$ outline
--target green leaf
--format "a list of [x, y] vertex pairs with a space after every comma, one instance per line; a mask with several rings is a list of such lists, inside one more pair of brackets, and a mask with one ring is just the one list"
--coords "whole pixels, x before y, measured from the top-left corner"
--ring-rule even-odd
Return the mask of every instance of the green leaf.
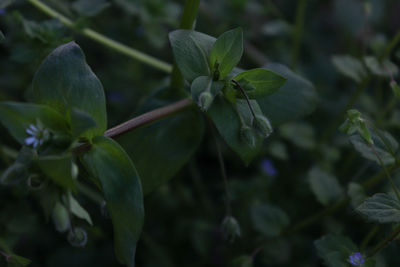
[[356, 210], [366, 217], [368, 220], [377, 222], [382, 223], [400, 223], [400, 201], [391, 195], [383, 193], [377, 193], [371, 197], [366, 199]]
[[69, 193], [67, 198], [69, 202], [69, 208], [72, 214], [81, 219], [85, 220], [91, 225], [93, 225], [90, 215], [79, 203], [72, 195], [73, 194]]
[[[204, 123], [200, 112], [194, 107], [173, 116], [164, 119], [151, 125], [142, 128], [136, 129], [117, 138], [117, 140], [125, 149], [131, 158], [141, 176], [144, 194], [148, 194], [174, 177], [177, 173], [191, 157], [198, 147], [202, 139], [204, 131]], [[156, 95], [147, 103], [144, 106], [140, 111], [145, 112], [152, 109], [169, 104], [171, 100], [163, 100], [160, 95]], [[159, 94], [164, 92], [160, 90]]]
[[318, 201], [323, 205], [327, 205], [339, 199], [344, 191], [338, 182], [336, 177], [331, 174], [324, 171], [318, 167], [313, 167], [308, 174], [308, 179], [310, 186]]
[[12, 102], [0, 102], [0, 120], [3, 125], [7, 128], [10, 133], [20, 144], [24, 144], [24, 140], [28, 137], [26, 130], [31, 124], [36, 125], [38, 119], [46, 128], [47, 128], [55, 132], [64, 132], [68, 131], [68, 127], [66, 121], [59, 113], [52, 109], [44, 105], [22, 103]]
[[33, 160], [37, 156], [35, 152], [27, 147], [23, 146], [21, 149], [15, 162], [6, 169], [2, 174], [0, 178], [0, 183], [4, 185], [12, 185], [27, 179], [30, 176], [29, 169]]
[[266, 236], [272, 237], [277, 236], [289, 225], [289, 218], [287, 214], [283, 210], [278, 207], [268, 204], [256, 204], [251, 207], [251, 217], [254, 228], [258, 231]]
[[281, 135], [285, 138], [290, 141], [295, 145], [301, 148], [310, 150], [314, 148], [315, 146], [315, 139], [316, 141], [315, 135], [314, 128], [309, 124], [302, 122], [291, 122], [285, 124], [280, 127], [279, 128]]
[[352, 79], [357, 82], [361, 82], [367, 75], [366, 69], [365, 68], [360, 60], [351, 56], [347, 55], [334, 55], [336, 56], [332, 56], [332, 61], [337, 70], [342, 74]]
[[[251, 113], [245, 100], [238, 100], [236, 106], [236, 107], [226, 100], [222, 96], [218, 96], [214, 99], [214, 103], [208, 111], [208, 115], [210, 116], [218, 131], [227, 144], [243, 161], [247, 166], [260, 150], [262, 144], [263, 138], [256, 136], [255, 142], [254, 146], [251, 146], [242, 139], [240, 134], [242, 126], [238, 113], [239, 112], [245, 117], [244, 122], [252, 121]], [[256, 101], [252, 100], [251, 102], [255, 112], [260, 113], [260, 111]]]
[[[243, 33], [241, 27], [228, 31], [222, 34], [215, 42], [210, 53], [210, 66], [213, 71], [219, 70], [219, 78], [221, 79], [228, 75], [239, 62], [242, 56], [243, 52]], [[218, 68], [216, 68], [216, 64], [218, 64]]]
[[143, 195], [139, 177], [133, 164], [126, 152], [114, 140], [104, 137], [94, 137], [91, 150], [84, 154], [81, 158], [81, 160], [86, 169], [100, 183], [114, 227], [114, 241], [116, 254], [119, 261], [124, 264], [130, 267], [134, 266], [135, 253], [138, 240], [142, 229], [144, 218]]
[[348, 237], [337, 235], [326, 235], [319, 239], [315, 241], [314, 244], [317, 250], [318, 254], [324, 261], [325, 265], [330, 267], [349, 266], [348, 261], [351, 254], [358, 251], [357, 247]]
[[58, 185], [65, 188], [70, 189], [76, 191], [76, 182], [73, 177], [72, 169], [73, 167], [73, 162], [72, 157], [69, 153], [64, 155], [54, 155], [39, 157], [36, 162], [44, 174]]
[[284, 65], [278, 64], [268, 64], [264, 67], [281, 75], [287, 79], [284, 85], [275, 93], [269, 96], [257, 99], [258, 102], [262, 111], [268, 118], [271, 122], [273, 126], [276, 126], [283, 123], [303, 117], [309, 114], [314, 110], [317, 103], [317, 94], [315, 89], [309, 81], [296, 74]]
[[32, 261], [28, 259], [14, 254], [13, 254], [9, 256], [11, 257], [10, 258], [8, 263], [8, 267], [23, 267], [28, 266], [31, 262]]
[[[382, 160], [385, 165], [389, 165], [394, 163], [396, 159], [395, 159], [394, 155], [397, 150], [399, 145], [395, 139], [387, 132], [378, 130], [376, 131], [371, 131], [373, 143], [376, 151]], [[354, 135], [349, 138], [351, 143], [358, 152], [365, 158], [374, 161], [378, 164], [380, 164], [379, 161], [370, 145], [368, 145], [362, 137], [358, 135]]]
[[33, 82], [33, 89], [36, 102], [50, 106], [62, 114], [66, 114], [66, 117], [72, 128], [81, 124], [80, 118], [75, 116], [70, 116], [74, 107], [89, 114], [97, 122], [97, 127], [86, 132], [84, 136], [90, 139], [94, 136], [103, 134], [107, 126], [105, 100], [104, 92], [101, 83], [92, 71], [85, 61], [85, 57], [80, 47], [74, 41], [60, 46], [53, 51], [43, 62], [35, 75]]
[[105, 9], [110, 6], [109, 2], [105, 0], [76, 0], [72, 5], [73, 9], [77, 11], [79, 13], [86, 16], [90, 17], [94, 16], [98, 14]]
[[376, 57], [371, 56], [367, 56], [363, 58], [366, 65], [371, 72], [376, 75], [385, 77], [389, 77], [389, 78], [398, 74], [398, 68], [395, 64], [388, 60], [384, 60], [381, 64], [379, 61]]
[[211, 93], [212, 99], [211, 101], [213, 101], [214, 97], [219, 93], [224, 86], [224, 83], [221, 81], [212, 81], [212, 78], [208, 76], [201, 76], [197, 78], [192, 82], [191, 89], [192, 99], [202, 108], [202, 102], [199, 97], [203, 92], [208, 91]]
[[91, 115], [81, 110], [72, 107], [71, 112], [71, 120], [75, 122], [71, 127], [71, 132], [73, 137], [79, 137], [83, 135], [90, 130], [97, 127], [97, 123], [96, 122]]
[[[284, 85], [286, 79], [280, 75], [272, 71], [265, 69], [253, 69], [246, 71], [240, 73], [233, 78], [235, 80], [240, 84], [244, 84], [243, 88], [246, 92], [247, 96], [252, 99], [265, 97], [275, 93]], [[239, 91], [236, 93], [237, 97], [243, 98], [243, 96]]]
[[215, 38], [205, 34], [190, 30], [177, 30], [169, 33], [169, 38], [177, 65], [183, 76], [187, 81], [192, 82], [196, 78], [200, 76], [210, 76], [210, 70], [208, 60], [211, 48], [215, 41]]

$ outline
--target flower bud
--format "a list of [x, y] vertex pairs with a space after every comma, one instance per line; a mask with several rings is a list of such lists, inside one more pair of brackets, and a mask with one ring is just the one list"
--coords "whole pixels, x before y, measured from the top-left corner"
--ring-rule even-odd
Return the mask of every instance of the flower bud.
[[71, 229], [69, 233], [68, 234], [68, 240], [71, 245], [75, 247], [84, 247], [86, 244], [88, 239], [87, 237], [87, 233], [84, 229], [79, 227], [74, 227], [76, 228]]
[[52, 216], [55, 227], [57, 231], [62, 232], [66, 232], [70, 227], [70, 220], [68, 212], [65, 206], [59, 202], [57, 202], [54, 207], [53, 209]]
[[208, 109], [211, 105], [213, 101], [213, 97], [211, 93], [206, 91], [204, 92], [202, 92], [199, 97], [199, 104], [200, 108], [204, 111], [207, 111]]
[[77, 164], [73, 163], [72, 162], [71, 171], [71, 175], [73, 179], [77, 179], [79, 172], [79, 170]]
[[273, 129], [269, 121], [265, 116], [261, 115], [256, 115], [256, 117], [253, 122], [253, 125], [258, 134], [264, 138], [267, 138], [273, 131]]
[[244, 124], [240, 130], [240, 135], [242, 140], [251, 147], [255, 147], [256, 145], [256, 138], [255, 134], [254, 129], [245, 125]]
[[235, 218], [231, 216], [226, 216], [222, 223], [222, 233], [226, 241], [233, 243], [236, 237], [240, 237], [241, 233], [241, 232], [239, 224]]

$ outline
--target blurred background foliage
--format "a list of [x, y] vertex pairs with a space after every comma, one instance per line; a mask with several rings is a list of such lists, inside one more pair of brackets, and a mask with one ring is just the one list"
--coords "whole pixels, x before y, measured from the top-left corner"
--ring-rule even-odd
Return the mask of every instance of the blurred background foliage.
[[[240, 25], [245, 35], [245, 53], [239, 67], [252, 68], [275, 62], [286, 64], [313, 83], [319, 95], [318, 107], [311, 116], [276, 127], [273, 135], [265, 141], [260, 156], [247, 167], [224, 144], [223, 149], [232, 201], [232, 212], [241, 225], [241, 237], [231, 244], [223, 239], [220, 225], [225, 216], [225, 202], [224, 185], [220, 175], [215, 143], [209, 126], [205, 125], [205, 134], [196, 152], [171, 181], [145, 197], [146, 221], [137, 252], [137, 266], [245, 266], [247, 260], [253, 256], [253, 266], [321, 266], [313, 242], [326, 233], [344, 234], [359, 244], [373, 226], [363, 221], [348, 202], [347, 191], [364, 193], [358, 186], [380, 171], [380, 167], [357, 154], [346, 137], [336, 130], [344, 118], [343, 111], [356, 88], [363, 84], [363, 91], [356, 97], [355, 106], [381, 129], [388, 131], [397, 139], [400, 128], [400, 110], [395, 104], [387, 111], [388, 104], [394, 97], [390, 89], [388, 77], [372, 76], [362, 83], [356, 82], [342, 74], [355, 78], [345, 70], [335, 67], [333, 55], [350, 55], [356, 59], [368, 55], [379, 57], [400, 28], [400, 2], [395, 0], [328, 0], [324, 1], [310, 0], [291, 1], [287, 0], [202, 0], [195, 30], [214, 36]], [[82, 48], [88, 63], [102, 82], [106, 93], [109, 127], [122, 122], [142, 110], [147, 98], [169, 80], [164, 73], [122, 55], [80, 35], [79, 29], [89, 27], [109, 37], [171, 63], [172, 56], [167, 37], [169, 31], [177, 28], [184, 1], [140, 0], [79, 0], [69, 1], [47, 0], [45, 2], [76, 22], [75, 30], [63, 26], [59, 21], [49, 18], [24, 0], [1, 0], [0, 5], [0, 29], [6, 38], [0, 45], [0, 100], [29, 101], [32, 78], [41, 61], [58, 45], [74, 39]], [[112, 223], [102, 215], [101, 207], [84, 196], [76, 197], [91, 214], [95, 226], [86, 227], [89, 239], [85, 248], [71, 248], [65, 236], [56, 232], [51, 222], [47, 222], [34, 193], [23, 186], [13, 187], [0, 186], [0, 247], [7, 247], [17, 254], [33, 260], [31, 266], [117, 266], [112, 246]], [[0, 170], [4, 170], [11, 162], [10, 158], [18, 146], [0, 125]], [[400, 259], [397, 255], [400, 245], [394, 242], [377, 257], [379, 266], [400, 266]], [[382, 226], [370, 242], [376, 243], [392, 229], [388, 226]], [[388, 189], [385, 183], [377, 183], [367, 191], [367, 195]], [[393, 63], [398, 65], [400, 61], [400, 50], [397, 45], [390, 55]], [[311, 223], [305, 219], [322, 211], [327, 212]], [[304, 17], [298, 14], [302, 4], [304, 8]], [[171, 149], [165, 156], [175, 156]], [[6, 263], [0, 256], [0, 266]], [[339, 200], [340, 210], [335, 208]]]

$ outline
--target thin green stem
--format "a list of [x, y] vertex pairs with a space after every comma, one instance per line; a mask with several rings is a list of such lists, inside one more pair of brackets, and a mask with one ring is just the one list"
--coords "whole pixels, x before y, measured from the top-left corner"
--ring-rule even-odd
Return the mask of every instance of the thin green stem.
[[370, 257], [374, 256], [375, 255], [384, 248], [392, 242], [400, 233], [400, 225], [396, 227], [389, 236], [377, 244], [368, 255]]
[[374, 145], [372, 143], [370, 146], [373, 152], [377, 158], [387, 177], [399, 201], [400, 201], [400, 193], [397, 188], [397, 187], [394, 182], [389, 172], [386, 167], [381, 158], [377, 152]]
[[297, 7], [295, 24], [294, 28], [292, 41], [291, 58], [291, 66], [294, 70], [296, 68], [299, 56], [299, 55], [304, 29], [305, 16], [307, 3], [308, 0], [300, 0]]
[[[121, 43], [107, 37], [89, 28], [84, 28], [77, 31], [83, 35], [99, 43], [120, 53], [128, 56], [143, 63], [170, 74], [172, 71], [172, 67], [170, 64], [148, 55], [142, 52], [127, 46]], [[73, 21], [59, 13], [44, 3], [38, 0], [26, 0], [29, 2], [41, 11], [49, 16], [57, 19], [66, 26], [75, 30], [76, 30], [75, 24]]]
[[382, 61], [385, 59], [389, 57], [393, 50], [400, 42], [400, 31], [398, 31], [394, 37], [391, 40], [387, 46], [383, 53], [379, 59]]
[[[189, 30], [194, 29], [194, 26], [197, 15], [198, 9], [200, 2], [200, 0], [185, 0], [185, 3], [182, 15], [180, 26], [181, 29], [185, 29]], [[184, 79], [180, 71], [177, 66], [177, 65], [174, 59], [173, 69], [172, 67], [171, 83], [171, 87], [179, 89], [183, 88], [184, 84]]]

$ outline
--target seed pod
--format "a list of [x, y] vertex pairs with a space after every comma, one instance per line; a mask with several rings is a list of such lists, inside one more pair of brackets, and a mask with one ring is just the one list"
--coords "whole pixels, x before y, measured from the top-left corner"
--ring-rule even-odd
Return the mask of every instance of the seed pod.
[[244, 124], [240, 130], [240, 135], [242, 140], [251, 147], [255, 147], [256, 143], [256, 137], [254, 129], [245, 125]]
[[88, 239], [87, 237], [87, 233], [84, 229], [79, 227], [74, 227], [76, 228], [71, 229], [69, 233], [68, 232], [68, 237], [67, 237], [70, 244], [75, 247], [84, 247], [86, 244]]
[[211, 93], [206, 91], [207, 92], [202, 92], [199, 97], [199, 104], [200, 108], [204, 111], [207, 111], [208, 109], [211, 105], [213, 101], [213, 97]]
[[257, 133], [264, 138], [267, 138], [273, 131], [273, 129], [269, 121], [265, 116], [261, 115], [256, 115], [256, 117], [253, 122], [253, 125]]
[[52, 216], [55, 227], [57, 231], [62, 232], [66, 232], [69, 228], [70, 230], [70, 221], [69, 214], [66, 208], [62, 203], [58, 202], [57, 202], [54, 207], [53, 209]]
[[240, 237], [241, 233], [241, 232], [239, 224], [235, 218], [231, 216], [226, 216], [222, 223], [222, 233], [226, 241], [233, 243], [236, 237]]

